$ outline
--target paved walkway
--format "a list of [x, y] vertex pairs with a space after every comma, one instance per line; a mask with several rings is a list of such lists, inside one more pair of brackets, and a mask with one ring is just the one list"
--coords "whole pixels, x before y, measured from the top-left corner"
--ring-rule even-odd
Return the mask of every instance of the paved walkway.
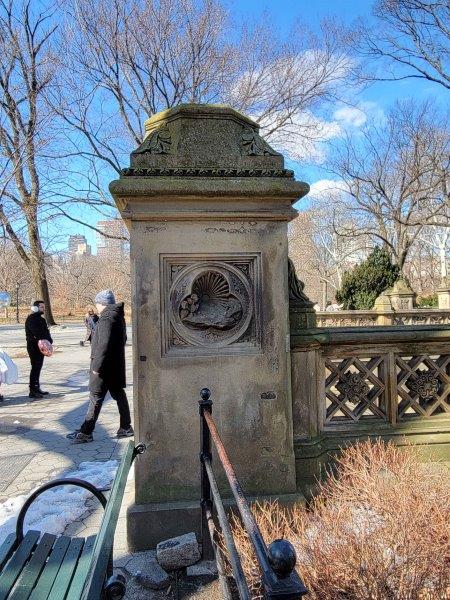
[[[41, 400], [31, 401], [28, 396], [29, 359], [26, 353], [23, 326], [0, 326], [0, 347], [13, 357], [19, 368], [19, 381], [16, 385], [0, 387], [5, 399], [0, 405], [0, 503], [11, 497], [29, 493], [34, 487], [77, 468], [84, 461], [104, 461], [112, 459], [119, 460], [127, 440], [117, 440], [115, 435], [119, 425], [119, 419], [116, 403], [110, 398], [105, 401], [94, 435], [94, 443], [73, 446], [65, 437], [67, 433], [74, 430], [81, 424], [87, 408], [88, 394], [87, 386], [90, 348], [79, 346], [79, 340], [84, 338], [84, 327], [69, 325], [52, 330], [55, 352], [53, 356], [45, 359], [41, 379], [42, 388], [50, 392], [49, 396]], [[115, 538], [115, 559], [118, 566], [126, 566], [128, 554], [126, 546], [126, 508], [133, 500], [133, 473], [130, 474]], [[66, 528], [66, 534], [86, 536], [97, 533], [102, 514], [93, 501], [89, 501], [84, 515]], [[151, 592], [137, 586], [134, 580], [130, 579], [127, 598], [146, 598], [154, 600], [172, 597], [166, 592]], [[189, 590], [182, 591], [180, 598], [216, 599], [216, 585], [213, 590], [194, 583], [192, 594]], [[128, 397], [132, 409], [132, 370], [130, 335], [126, 350], [127, 364]]]

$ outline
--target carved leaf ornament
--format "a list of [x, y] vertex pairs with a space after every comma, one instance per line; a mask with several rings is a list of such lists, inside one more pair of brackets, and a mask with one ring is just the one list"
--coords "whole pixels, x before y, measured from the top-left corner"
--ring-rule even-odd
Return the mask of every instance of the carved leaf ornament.
[[242, 136], [241, 147], [243, 155], [252, 156], [263, 156], [265, 155], [276, 156], [279, 154], [270, 147], [270, 146], [264, 139], [259, 136], [257, 132], [249, 128], [250, 129], [244, 129]]
[[142, 143], [132, 154], [143, 154], [147, 153], [152, 154], [170, 154], [171, 148], [171, 136], [167, 126], [164, 126], [159, 129], [157, 129], [147, 136]]

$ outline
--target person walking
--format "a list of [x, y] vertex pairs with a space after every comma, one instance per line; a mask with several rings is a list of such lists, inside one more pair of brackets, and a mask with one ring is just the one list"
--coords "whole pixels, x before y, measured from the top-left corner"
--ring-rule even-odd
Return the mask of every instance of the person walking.
[[124, 303], [116, 303], [113, 292], [109, 289], [99, 292], [95, 298], [95, 302], [99, 318], [92, 337], [91, 346], [91, 360], [89, 384], [90, 398], [86, 416], [81, 428], [65, 436], [74, 443], [87, 443], [93, 441], [93, 432], [108, 390], [117, 404], [120, 417], [120, 426], [117, 432], [117, 437], [129, 437], [134, 435], [126, 392], [125, 361], [126, 327], [124, 312]]
[[29, 385], [29, 397], [35, 399], [40, 399], [49, 394], [47, 391], [43, 391], [40, 386], [40, 375], [44, 360], [44, 356], [39, 347], [39, 340], [46, 340], [52, 344], [53, 340], [44, 317], [45, 305], [42, 300], [38, 300], [33, 303], [31, 314], [27, 318], [25, 322], [25, 330], [27, 346], [27, 351], [30, 357], [31, 367]]
[[92, 343], [92, 336], [97, 324], [99, 317], [92, 308], [89, 308], [85, 316], [84, 321], [86, 329], [86, 333], [84, 341], [80, 341], [80, 345], [83, 346], [88, 342]]

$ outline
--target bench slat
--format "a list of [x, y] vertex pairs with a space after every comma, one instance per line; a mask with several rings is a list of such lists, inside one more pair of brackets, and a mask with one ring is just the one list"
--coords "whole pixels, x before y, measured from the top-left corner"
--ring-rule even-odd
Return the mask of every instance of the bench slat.
[[23, 570], [16, 584], [12, 593], [8, 598], [8, 600], [27, 600], [32, 592], [33, 588], [37, 581], [44, 567], [46, 560], [50, 553], [54, 543], [57, 538], [55, 535], [44, 533], [30, 560]]
[[63, 600], [71, 582], [73, 574], [76, 569], [79, 557], [82, 551], [85, 542], [84, 538], [72, 538], [62, 564], [59, 570], [47, 600]]
[[40, 536], [40, 532], [29, 530], [8, 563], [0, 576], [0, 600], [4, 600], [7, 598], [12, 587], [19, 576], [23, 567], [29, 558]]
[[55, 580], [70, 543], [71, 538], [67, 536], [60, 536], [57, 540], [37, 584], [30, 597], [30, 600], [46, 600]]
[[15, 533], [11, 533], [6, 537], [4, 541], [0, 547], [0, 570], [2, 569], [14, 551], [16, 538]]
[[104, 583], [105, 577], [113, 546], [114, 535], [120, 510], [128, 475], [134, 458], [134, 443], [130, 441], [126, 449], [122, 460], [117, 471], [99, 532], [96, 539], [89, 571], [81, 600], [98, 600]]
[[84, 586], [91, 562], [92, 554], [95, 543], [96, 537], [95, 535], [87, 538], [75, 572], [72, 581], [66, 600], [79, 600], [84, 587]]

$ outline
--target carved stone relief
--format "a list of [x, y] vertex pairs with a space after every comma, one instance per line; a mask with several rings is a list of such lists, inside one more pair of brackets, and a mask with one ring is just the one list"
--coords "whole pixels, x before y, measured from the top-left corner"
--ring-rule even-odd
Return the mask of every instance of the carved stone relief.
[[167, 126], [164, 126], [159, 129], [157, 129], [148, 135], [142, 143], [132, 154], [143, 154], [147, 153], [152, 154], [170, 154], [171, 148], [171, 136]]
[[244, 128], [242, 136], [241, 149], [243, 155], [252, 156], [262, 156], [266, 155], [275, 156], [279, 155], [257, 132], [249, 128]]
[[435, 398], [438, 393], [440, 385], [438, 375], [435, 371], [430, 370], [428, 371], [417, 371], [417, 379], [408, 381], [407, 384], [411, 391], [415, 392], [421, 399], [428, 400]]
[[217, 353], [221, 349], [226, 352], [240, 352], [260, 347], [260, 333], [261, 329], [259, 305], [260, 289], [260, 255], [244, 255], [236, 257], [219, 255], [196, 257], [180, 257], [166, 255], [161, 257], [163, 324], [163, 353], [191, 354]]

